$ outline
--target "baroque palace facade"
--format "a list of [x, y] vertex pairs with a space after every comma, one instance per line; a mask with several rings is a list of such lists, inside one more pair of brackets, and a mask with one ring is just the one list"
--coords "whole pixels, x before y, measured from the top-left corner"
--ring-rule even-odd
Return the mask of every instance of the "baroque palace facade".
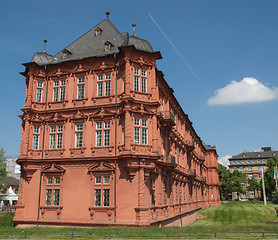
[[217, 158], [216, 149], [203, 143], [174, 96], [173, 91], [164, 79], [163, 73], [156, 68], [156, 60], [162, 58], [160, 52], [154, 52], [149, 42], [129, 33], [120, 33], [110, 21], [108, 12], [106, 19], [54, 56], [49, 55], [45, 51], [35, 54], [31, 62], [25, 64], [26, 90], [25, 106], [22, 110], [22, 136], [19, 162], [22, 170], [19, 188], [19, 196], [14, 219], [17, 226], [21, 227], [34, 224], [49, 225], [77, 225], [82, 226], [105, 225], [128, 225], [183, 226], [195, 220], [199, 209], [220, 204]]

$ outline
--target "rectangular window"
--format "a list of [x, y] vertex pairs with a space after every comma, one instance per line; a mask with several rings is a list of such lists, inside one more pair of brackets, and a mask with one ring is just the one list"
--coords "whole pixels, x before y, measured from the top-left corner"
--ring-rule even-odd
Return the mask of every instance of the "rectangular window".
[[240, 167], [239, 170], [242, 171], [245, 169], [242, 167]]
[[47, 177], [46, 186], [46, 205], [49, 206], [58, 206], [60, 203], [60, 181], [61, 181], [60, 177]]
[[147, 120], [146, 119], [142, 119], [142, 126], [147, 127]]
[[43, 87], [43, 83], [41, 82], [37, 82], [37, 86], [38, 88], [42, 88]]
[[38, 149], [39, 141], [39, 135], [33, 135], [33, 149], [36, 150]]
[[104, 127], [105, 129], [110, 128], [110, 122], [104, 122]]
[[59, 81], [54, 81], [54, 86], [59, 86]]
[[140, 144], [140, 128], [138, 127], [134, 127], [134, 143], [136, 144]]
[[254, 197], [254, 191], [250, 191], [249, 194], [251, 197]]
[[53, 100], [54, 102], [59, 100], [58, 99], [59, 88], [54, 88], [53, 91]]
[[95, 189], [95, 205], [96, 207], [100, 207], [101, 205], [101, 189]]
[[135, 118], [134, 121], [134, 125], [136, 126], [140, 126], [140, 119], [139, 118]]
[[83, 131], [83, 124], [76, 124], [76, 125], [75, 128], [76, 126], [76, 131]]
[[142, 128], [142, 144], [143, 144], [147, 145], [148, 143], [147, 132], [147, 128]]
[[50, 144], [49, 148], [52, 149], [56, 148], [55, 147], [55, 134], [50, 134]]
[[104, 176], [103, 179], [103, 183], [106, 184], [110, 184], [110, 176]]
[[52, 149], [56, 149], [54, 148], [60, 149], [62, 148], [62, 144], [63, 136], [62, 131], [63, 133], [63, 126], [51, 126], [50, 129], [50, 143], [49, 148]]
[[139, 91], [139, 77], [138, 76], [134, 76], [134, 91]]
[[83, 132], [76, 132], [75, 135], [75, 148], [81, 148], [83, 144]]
[[64, 101], [65, 99], [65, 87], [61, 87], [60, 90], [60, 101]]
[[98, 82], [97, 85], [97, 95], [98, 97], [103, 96], [103, 82]]
[[107, 74], [105, 74], [105, 78], [106, 80], [110, 80], [111, 78], [111, 73]]
[[81, 148], [83, 145], [83, 124], [76, 124], [75, 127], [75, 148]]
[[102, 122], [97, 122], [96, 125], [96, 129], [102, 129]]
[[52, 177], [48, 177], [47, 180], [47, 184], [52, 184], [53, 182], [53, 178]]
[[44, 90], [40, 89], [37, 89], [36, 96], [36, 102], [42, 102], [42, 91]]
[[59, 189], [54, 189], [54, 190], [53, 205], [56, 206], [58, 206], [59, 205], [60, 191]]
[[141, 75], [143, 76], [147, 76], [147, 74], [146, 70], [141, 70]]
[[85, 78], [83, 76], [82, 78], [78, 78], [78, 83], [85, 83]]
[[101, 147], [102, 145], [102, 131], [96, 131], [96, 145], [97, 147]]
[[248, 171], [252, 171], [252, 166], [248, 166]]
[[95, 179], [95, 184], [101, 184], [101, 176], [96, 176]]
[[81, 99], [85, 97], [85, 85], [83, 84], [79, 84], [81, 85], [77, 85], [77, 99]]
[[[147, 121], [146, 119], [134, 118], [134, 126], [137, 126], [135, 127], [134, 128], [134, 143], [137, 144], [141, 144], [139, 143], [146, 145], [148, 144], [148, 134]], [[142, 135], [140, 137], [140, 131]]]
[[146, 78], [141, 78], [141, 91], [146, 93], [147, 91], [147, 83]]
[[40, 128], [36, 126], [34, 126], [33, 133], [39, 133], [40, 132]]
[[110, 190], [108, 189], [103, 189], [103, 206], [107, 207], [110, 206]]
[[61, 80], [60, 83], [61, 86], [63, 86], [67, 83], [66, 82], [65, 80]]
[[134, 68], [134, 73], [135, 75], [139, 75], [140, 74], [140, 70], [136, 68]]
[[51, 205], [52, 195], [52, 190], [51, 189], [47, 189], [46, 192], [46, 205], [49, 206]]
[[104, 146], [110, 146], [110, 130], [104, 130]]
[[105, 84], [105, 95], [107, 96], [111, 95], [111, 81], [106, 81]]
[[101, 147], [103, 143], [103, 146], [110, 146], [110, 121], [107, 121], [103, 123], [101, 122], [97, 122], [96, 125], [96, 147]]
[[102, 81], [103, 79], [103, 75], [98, 75], [97, 78], [98, 81]]
[[60, 177], [55, 177], [54, 179], [54, 183], [55, 185], [59, 185], [60, 183]]
[[61, 149], [62, 148], [62, 144], [63, 134], [59, 133], [61, 134], [57, 134], [57, 149]]

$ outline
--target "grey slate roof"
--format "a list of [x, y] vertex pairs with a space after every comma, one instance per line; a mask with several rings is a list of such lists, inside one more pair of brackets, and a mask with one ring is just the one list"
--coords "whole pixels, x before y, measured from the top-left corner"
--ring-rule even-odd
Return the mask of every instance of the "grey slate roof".
[[246, 159], [265, 159], [270, 158], [274, 155], [278, 156], [278, 151], [261, 151], [257, 152], [243, 152], [235, 156], [234, 156], [228, 160]]
[[14, 177], [9, 176], [7, 177], [3, 180], [4, 184], [8, 185], [9, 186], [18, 186], [19, 184], [19, 179], [14, 178]]
[[203, 142], [202, 143], [204, 147], [207, 151], [210, 150], [215, 150], [215, 148], [211, 146], [206, 144]]
[[[130, 36], [126, 33], [120, 33], [117, 29], [111, 22], [108, 18], [103, 21], [76, 40], [54, 56], [53, 57], [45, 52], [37, 53], [33, 56], [32, 62], [39, 64], [37, 65], [57, 64], [65, 61], [78, 60], [91, 57], [101, 57], [117, 53], [121, 50], [118, 48], [126, 46], [134, 46], [137, 50], [146, 52], [153, 53], [152, 45], [147, 41], [143, 39], [139, 38], [135, 36]], [[111, 44], [111, 50], [106, 52], [104, 48], [106, 42]], [[101, 34], [96, 36], [96, 29], [101, 29]], [[67, 57], [63, 57], [64, 53], [62, 52], [67, 52]]]

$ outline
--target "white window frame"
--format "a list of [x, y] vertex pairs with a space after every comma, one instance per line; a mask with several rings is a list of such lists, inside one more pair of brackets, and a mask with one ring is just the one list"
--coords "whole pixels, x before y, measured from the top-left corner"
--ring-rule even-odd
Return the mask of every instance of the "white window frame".
[[83, 124], [76, 124], [75, 127], [75, 148], [82, 148], [83, 146], [83, 139], [84, 141], [83, 136], [84, 138], [83, 133], [83, 128], [84, 130]]

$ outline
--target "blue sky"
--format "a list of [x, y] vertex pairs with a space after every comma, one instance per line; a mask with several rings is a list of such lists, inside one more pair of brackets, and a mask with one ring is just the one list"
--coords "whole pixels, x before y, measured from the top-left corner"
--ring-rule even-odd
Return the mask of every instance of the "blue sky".
[[192, 122], [196, 131], [205, 143], [216, 146], [220, 158], [229, 155], [235, 155], [245, 150], [252, 151], [268, 145], [274, 149], [278, 149], [277, 133], [278, 105], [278, 64], [278, 1], [204, 0], [164, 1], [166, 0], [140, 1], [108, 0], [103, 2], [87, 0], [74, 1], [70, 0], [48, 1], [29, 0], [25, 1], [5, 1], [1, 3], [0, 16], [1, 20], [0, 49], [1, 90], [0, 147], [4, 148], [8, 156], [19, 156], [21, 129], [19, 115], [23, 106], [25, 94], [25, 78], [18, 73], [24, 71], [23, 63], [31, 61], [33, 54], [43, 49], [43, 39], [47, 39], [47, 53], [55, 54], [106, 18], [105, 11], [111, 11], [110, 19], [120, 32], [128, 32], [132, 34], [132, 23], [136, 23], [136, 35], [151, 42], [154, 50], [161, 52], [163, 59], [157, 62], [157, 67], [164, 72], [165, 78], [173, 89], [176, 97]]

